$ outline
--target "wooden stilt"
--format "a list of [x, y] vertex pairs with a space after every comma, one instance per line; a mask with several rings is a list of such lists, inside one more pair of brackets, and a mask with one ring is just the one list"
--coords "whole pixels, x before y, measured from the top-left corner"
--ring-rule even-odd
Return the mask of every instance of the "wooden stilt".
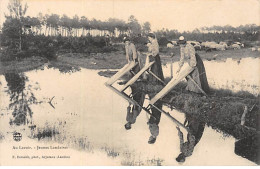
[[107, 85], [111, 85], [125, 74], [128, 72], [138, 64], [138, 62], [130, 62], [130, 63], [126, 65], [121, 69], [113, 76], [106, 82]]
[[136, 75], [131, 78], [133, 79], [131, 79], [119, 90], [120, 92], [124, 91], [127, 87], [133, 84], [146, 70], [147, 72], [147, 68], [148, 70], [154, 63], [155, 62], [150, 62], [150, 63], [141, 69]]
[[171, 74], [171, 80], [173, 77], [173, 55], [171, 58], [171, 64], [170, 68]]
[[136, 101], [135, 101], [129, 97], [129, 96], [122, 92], [120, 92], [112, 86], [106, 84], [106, 86], [112, 90], [120, 96], [127, 100], [128, 102], [134, 105], [137, 105]]
[[141, 108], [149, 114], [155, 118], [156, 118], [156, 117], [152, 115], [148, 108], [143, 107], [138, 103], [123, 92], [118, 91], [117, 89], [112, 86], [106, 84], [106, 86], [112, 90], [120, 96], [128, 101], [130, 104], [135, 105]]
[[152, 104], [152, 105], [158, 100], [162, 98], [172, 90], [178, 83], [188, 75], [195, 69], [191, 67], [188, 67], [188, 68], [181, 72], [176, 78], [171, 80], [161, 91], [154, 96], [155, 97], [151, 99], [150, 104]]

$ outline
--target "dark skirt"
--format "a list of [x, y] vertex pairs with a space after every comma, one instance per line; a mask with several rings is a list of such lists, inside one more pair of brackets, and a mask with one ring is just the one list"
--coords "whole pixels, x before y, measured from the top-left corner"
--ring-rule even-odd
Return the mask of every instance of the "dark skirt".
[[[195, 82], [200, 86], [205, 93], [209, 93], [210, 90], [209, 87], [206, 74], [205, 68], [202, 60], [198, 54], [196, 52], [196, 58], [197, 64], [194, 70], [190, 75]], [[193, 92], [198, 93], [202, 93], [198, 88], [191, 80], [187, 79], [187, 85], [186, 89]]]
[[[154, 57], [153, 56], [149, 56], [150, 63], [151, 61], [155, 61], [156, 62], [152, 65], [151, 70], [155, 75], [163, 81], [164, 81], [164, 77], [162, 69], [162, 67], [159, 54]], [[152, 110], [152, 115], [154, 116], [150, 116], [149, 123], [150, 124], [154, 124], [158, 125], [160, 121], [161, 116], [161, 112], [157, 110], [157, 109], [153, 107], [151, 110]], [[152, 75], [150, 73], [148, 80], [150, 84], [163, 84], [159, 80]], [[157, 108], [162, 109], [162, 101], [159, 100], [154, 104]], [[150, 99], [152, 99], [154, 97], [155, 93], [148, 93]], [[155, 129], [150, 128], [150, 132], [154, 135], [153, 133], [155, 133], [157, 132], [153, 130]]]
[[[155, 75], [163, 81], [164, 81], [164, 77], [162, 69], [162, 67], [159, 54], [154, 57], [152, 56], [149, 57], [150, 62], [153, 61], [154, 61], [156, 62], [152, 65], [151, 70]], [[162, 82], [161, 82], [156, 78], [154, 76], [150, 75], [149, 78], [149, 82], [155, 83], [158, 84], [162, 84]]]
[[195, 138], [195, 144], [194, 146], [199, 142], [203, 134], [206, 123], [198, 117], [194, 115], [185, 114], [187, 115], [185, 115], [186, 117], [185, 122], [189, 123], [185, 126], [189, 128], [189, 134], [193, 135]]

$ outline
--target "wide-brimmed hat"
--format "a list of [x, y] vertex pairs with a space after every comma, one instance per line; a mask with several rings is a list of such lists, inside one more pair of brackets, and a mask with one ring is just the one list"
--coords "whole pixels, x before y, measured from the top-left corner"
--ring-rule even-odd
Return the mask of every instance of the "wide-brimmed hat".
[[185, 40], [184, 36], [180, 36], [178, 42], [177, 40], [177, 44], [186, 44], [186, 40]]

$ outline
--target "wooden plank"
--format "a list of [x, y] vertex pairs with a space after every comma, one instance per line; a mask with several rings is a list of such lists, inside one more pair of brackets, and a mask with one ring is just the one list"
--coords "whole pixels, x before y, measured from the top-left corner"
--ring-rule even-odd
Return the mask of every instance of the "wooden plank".
[[171, 80], [160, 92], [156, 94], [154, 98], [151, 99], [150, 104], [153, 105], [158, 100], [162, 98], [168, 93], [183, 79], [188, 75], [195, 69], [189, 66], [188, 67], [179, 73], [177, 77]]
[[143, 107], [138, 103], [123, 92], [119, 92], [117, 89], [112, 86], [105, 84], [105, 85], [116, 93], [123, 98], [133, 105], [135, 105], [141, 108], [149, 114], [155, 118], [157, 118], [153, 116], [151, 112], [150, 114], [150, 112], [147, 108]]
[[133, 62], [133, 61], [127, 64], [122, 68], [113, 76], [106, 82], [107, 85], [111, 85], [120, 78], [128, 72], [138, 64], [138, 62]]
[[124, 91], [127, 87], [134, 83], [141, 75], [151, 67], [154, 63], [154, 62], [155, 61], [151, 62], [142, 68], [136, 75], [131, 78], [133, 79], [131, 79], [119, 90], [120, 92]]
[[132, 99], [127, 95], [123, 92], [122, 93], [117, 90], [117, 89], [110, 85], [106, 84], [105, 85], [116, 93], [120, 96], [125, 99], [130, 103], [134, 105], [138, 105], [138, 103], [134, 100]]

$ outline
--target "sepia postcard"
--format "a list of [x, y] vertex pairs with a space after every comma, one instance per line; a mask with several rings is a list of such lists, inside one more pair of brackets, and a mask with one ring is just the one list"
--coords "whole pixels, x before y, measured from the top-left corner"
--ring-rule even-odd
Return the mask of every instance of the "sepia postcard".
[[254, 0], [0, 0], [0, 166], [258, 166], [260, 162], [259, 150], [260, 77], [260, 0]]

